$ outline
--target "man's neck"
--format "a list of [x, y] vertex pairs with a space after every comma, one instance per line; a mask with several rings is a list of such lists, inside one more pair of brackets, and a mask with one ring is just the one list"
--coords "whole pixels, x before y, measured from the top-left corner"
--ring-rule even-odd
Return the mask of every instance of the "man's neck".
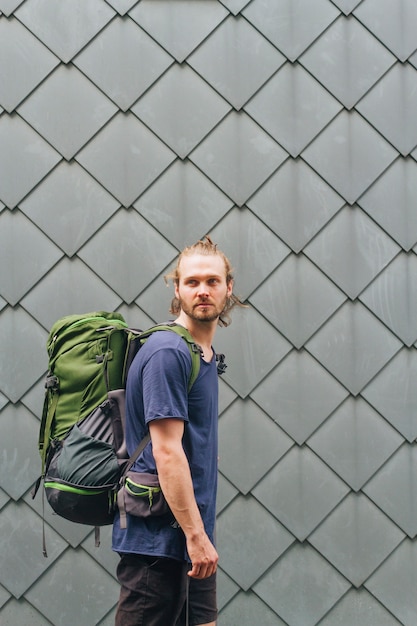
[[212, 344], [217, 326], [217, 320], [210, 322], [200, 321], [194, 320], [182, 312], [175, 321], [175, 322], [185, 327], [189, 332], [195, 341], [203, 350], [203, 357], [206, 361], [210, 361], [212, 357]]

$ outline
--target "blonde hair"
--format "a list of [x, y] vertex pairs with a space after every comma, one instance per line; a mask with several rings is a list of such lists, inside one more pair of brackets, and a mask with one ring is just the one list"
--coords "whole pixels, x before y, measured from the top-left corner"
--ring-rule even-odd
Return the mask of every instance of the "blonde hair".
[[[225, 268], [226, 282], [228, 286], [233, 279], [233, 269], [229, 260], [223, 252], [216, 245], [207, 234], [203, 239], [198, 241], [194, 244], [183, 249], [178, 257], [176, 267], [164, 277], [167, 284], [171, 279], [176, 286], [179, 286], [180, 274], [179, 268], [181, 261], [184, 256], [191, 256], [195, 254], [208, 255], [219, 255], [223, 260]], [[237, 296], [232, 293], [227, 299], [223, 310], [219, 317], [218, 324], [225, 327], [231, 323], [230, 312], [235, 306], [245, 306]], [[176, 296], [172, 299], [169, 312], [175, 315], [179, 314], [181, 310], [180, 302]]]

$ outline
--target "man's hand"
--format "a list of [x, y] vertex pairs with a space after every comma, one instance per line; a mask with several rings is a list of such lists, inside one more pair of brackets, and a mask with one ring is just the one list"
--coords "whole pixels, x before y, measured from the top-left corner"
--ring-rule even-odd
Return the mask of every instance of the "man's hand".
[[218, 560], [218, 555], [216, 550], [205, 533], [202, 538], [198, 540], [187, 539], [187, 550], [192, 564], [192, 568], [188, 573], [189, 576], [194, 578], [201, 579], [207, 578], [216, 572]]

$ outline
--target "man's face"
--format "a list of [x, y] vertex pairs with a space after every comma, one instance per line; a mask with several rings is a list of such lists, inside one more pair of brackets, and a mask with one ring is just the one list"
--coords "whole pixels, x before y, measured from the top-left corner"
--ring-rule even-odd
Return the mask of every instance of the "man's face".
[[233, 283], [226, 284], [226, 270], [223, 258], [219, 255], [208, 255], [195, 254], [182, 257], [179, 268], [179, 282], [175, 289], [175, 293], [183, 312], [195, 321], [212, 322], [218, 319], [226, 304], [227, 298], [232, 294]]

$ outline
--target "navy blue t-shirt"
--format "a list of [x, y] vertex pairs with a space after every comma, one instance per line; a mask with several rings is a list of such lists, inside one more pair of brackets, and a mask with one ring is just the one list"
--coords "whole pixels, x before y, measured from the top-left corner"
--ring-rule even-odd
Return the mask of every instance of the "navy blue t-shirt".
[[[182, 338], [170, 331], [161, 331], [151, 335], [134, 359], [129, 371], [126, 392], [126, 441], [129, 455], [133, 453], [141, 439], [146, 435], [148, 422], [158, 419], [175, 418], [185, 421], [183, 445], [190, 467], [196, 500], [201, 514], [207, 535], [214, 542], [217, 483], [218, 433], [218, 382], [215, 355], [209, 364], [201, 358], [199, 374], [192, 388], [188, 394], [188, 382], [191, 371], [191, 358], [187, 344]], [[134, 553], [173, 558], [184, 561], [187, 557], [183, 532], [177, 526], [164, 518], [153, 517], [144, 519], [127, 515], [127, 529], [120, 529], [119, 519], [117, 514], [113, 527], [113, 549], [118, 552]], [[135, 471], [156, 473], [151, 441], [132, 468]]]

